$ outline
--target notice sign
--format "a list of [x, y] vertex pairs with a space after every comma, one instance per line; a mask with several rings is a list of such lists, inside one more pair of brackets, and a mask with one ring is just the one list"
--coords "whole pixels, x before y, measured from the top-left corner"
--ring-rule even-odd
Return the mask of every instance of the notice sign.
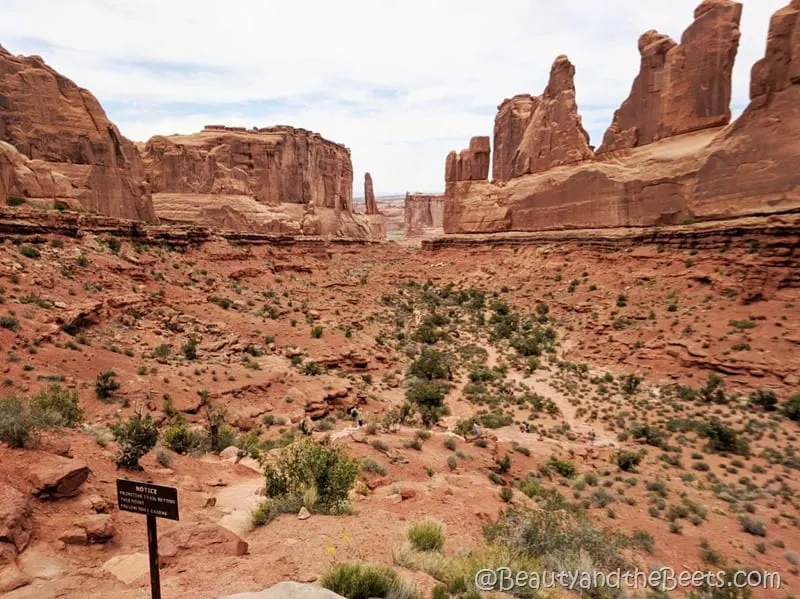
[[119, 509], [125, 511], [174, 520], [179, 520], [177, 488], [129, 480], [117, 479], [117, 496]]

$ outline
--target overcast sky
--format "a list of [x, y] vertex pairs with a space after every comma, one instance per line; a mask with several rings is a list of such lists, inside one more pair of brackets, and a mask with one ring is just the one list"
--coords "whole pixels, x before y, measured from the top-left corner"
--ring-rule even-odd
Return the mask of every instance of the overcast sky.
[[[2, 0], [0, 43], [15, 54], [39, 54], [58, 71], [94, 93], [126, 136], [140, 142], [155, 134], [192, 133], [213, 122], [247, 127], [283, 124], [310, 129], [351, 148], [355, 172], [355, 196], [363, 195], [363, 172], [371, 171], [377, 193], [442, 190], [446, 152], [464, 148], [472, 135], [491, 135], [497, 104], [518, 93], [541, 94], [555, 56], [566, 53], [575, 64], [578, 105], [593, 144], [598, 145], [615, 109], [627, 95], [639, 64], [637, 36], [654, 28], [679, 40], [700, 0], [562, 0], [246, 0]], [[764, 52], [769, 16], [789, 0], [744, 0], [741, 42], [734, 75], [734, 115], [747, 104], [750, 67]]]

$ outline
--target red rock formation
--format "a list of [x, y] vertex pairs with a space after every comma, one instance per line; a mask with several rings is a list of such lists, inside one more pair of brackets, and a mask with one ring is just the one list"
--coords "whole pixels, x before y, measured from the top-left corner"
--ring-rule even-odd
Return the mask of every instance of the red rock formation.
[[494, 127], [494, 156], [492, 166], [492, 180], [508, 180], [514, 176], [514, 158], [533, 115], [540, 101], [538, 97], [527, 94], [521, 94], [505, 100], [499, 105]]
[[352, 207], [353, 172], [349, 149], [306, 130], [283, 126], [255, 129], [211, 125], [195, 135], [154, 136], [144, 145], [143, 156], [147, 178], [153, 190], [153, 201], [159, 218], [176, 222], [188, 222], [240, 232], [276, 233], [376, 239], [386, 237], [381, 216], [354, 214]]
[[365, 213], [368, 215], [376, 215], [381, 214], [379, 213], [374, 193], [374, 188], [372, 179], [370, 173], [366, 173], [364, 186], [365, 192]]
[[[646, 226], [785, 212], [800, 209], [800, 177], [796, 140], [800, 133], [800, 1], [794, 0], [785, 8], [777, 12], [772, 19], [765, 58], [757, 62], [752, 71], [751, 102], [740, 118], [728, 126], [701, 130], [672, 137], [606, 156], [500, 182], [470, 181], [450, 182], [446, 188], [444, 227], [446, 233], [478, 233], [576, 228]], [[732, 20], [725, 18], [702, 19], [718, 10], [731, 11], [738, 18], [738, 6], [721, 0], [702, 4], [696, 14], [697, 22], [729, 32]], [[720, 61], [721, 77], [709, 76], [709, 81], [727, 80], [730, 64]], [[705, 30], [706, 40], [729, 39], [711, 29]], [[693, 36], [686, 33], [683, 46]]]
[[404, 227], [406, 238], [428, 234], [439, 234], [443, 232], [444, 195], [413, 193], [406, 192], [404, 210]]
[[490, 141], [488, 136], [475, 136], [470, 141], [469, 148], [463, 150], [458, 154], [453, 151], [446, 158], [445, 180], [449, 182], [486, 180], [489, 172], [490, 158]]
[[195, 135], [154, 136], [146, 143], [143, 154], [147, 177], [154, 193], [185, 193], [253, 196], [260, 203], [276, 206], [281, 203], [304, 204], [352, 212], [352, 167], [349, 150], [345, 146], [325, 140], [320, 135], [306, 130], [282, 126], [249, 130], [239, 127], [226, 127], [211, 125]]
[[[26, 167], [35, 172], [41, 184], [45, 179], [60, 179], [56, 184], [44, 183], [39, 190], [28, 175], [24, 176], [28, 180], [2, 184], [21, 193], [40, 194], [31, 197], [54, 197], [63, 194], [86, 209], [117, 217], [155, 221], [155, 214], [143, 180], [143, 167], [135, 147], [109, 120], [95, 97], [52, 69], [38, 56], [25, 57], [13, 56], [0, 46], [0, 141], [8, 142], [27, 158], [37, 162]], [[65, 188], [61, 174], [71, 183], [71, 189]]]
[[634, 81], [630, 95], [616, 112], [611, 126], [606, 132], [598, 153], [641, 146], [675, 135], [725, 125], [730, 121], [731, 76], [740, 36], [739, 25], [743, 5], [729, 0], [704, 0], [695, 11], [693, 24], [684, 32], [679, 45], [667, 36], [650, 29], [638, 39], [641, 58], [640, 72]]
[[[589, 136], [582, 126], [576, 103], [574, 82], [575, 68], [565, 55], [557, 57], [551, 68], [549, 81], [544, 93], [531, 104], [533, 108], [526, 127], [513, 155], [511, 164], [502, 164], [496, 178], [505, 180], [526, 174], [540, 172], [561, 165], [580, 161], [593, 157], [593, 152], [589, 145]], [[502, 139], [506, 133], [501, 127], [499, 132], [496, 120], [495, 131], [495, 143], [507, 148], [511, 144]]]

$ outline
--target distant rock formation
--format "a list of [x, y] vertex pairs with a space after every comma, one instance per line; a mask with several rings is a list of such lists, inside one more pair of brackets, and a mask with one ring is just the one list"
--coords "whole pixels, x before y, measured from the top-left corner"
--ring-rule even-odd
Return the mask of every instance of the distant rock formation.
[[494, 129], [494, 139], [495, 151], [492, 176], [494, 180], [506, 180], [526, 174], [540, 172], [557, 166], [587, 159], [593, 156], [588, 134], [584, 129], [577, 109], [574, 80], [575, 68], [566, 56], [556, 57], [551, 69], [548, 85], [541, 96], [522, 95], [505, 101], [499, 106]]
[[[144, 180], [142, 163], [135, 147], [110, 121], [94, 96], [48, 66], [37, 56], [14, 56], [0, 46], [0, 140], [8, 143], [31, 163], [12, 157], [7, 148], [2, 151], [6, 175], [12, 177], [0, 184], [0, 193], [19, 193], [38, 199], [61, 200], [71, 205], [110, 216], [150, 221], [155, 220], [155, 214]], [[18, 166], [9, 170], [8, 162], [13, 162]], [[34, 172], [37, 183], [29, 175]]]
[[406, 237], [413, 237], [439, 234], [443, 233], [444, 195], [413, 193], [406, 192], [404, 210], [404, 228]]
[[704, 0], [694, 12], [694, 21], [684, 33], [679, 44], [666, 35], [650, 30], [639, 37], [639, 51], [641, 55], [640, 71], [634, 82], [629, 96], [616, 112], [598, 153], [641, 146], [675, 135], [725, 125], [730, 121], [731, 79], [740, 37], [739, 25], [743, 6], [730, 0]]
[[142, 154], [147, 180], [153, 191], [153, 201], [158, 218], [176, 222], [191, 222], [235, 231], [380, 239], [385, 238], [385, 230], [379, 215], [354, 214], [352, 202], [353, 171], [349, 149], [307, 130], [284, 126], [250, 129], [209, 124], [201, 132], [189, 135], [155, 136], [144, 145]]
[[470, 140], [469, 148], [463, 150], [458, 154], [454, 151], [447, 155], [445, 173], [445, 182], [486, 180], [488, 178], [490, 162], [490, 140], [488, 136], [477, 136]]
[[365, 176], [364, 188], [365, 192], [365, 213], [368, 215], [378, 215], [379, 213], [375, 197], [373, 182], [370, 173], [366, 173]]
[[[446, 233], [481, 233], [576, 228], [649, 226], [783, 212], [800, 209], [800, 175], [796, 140], [800, 135], [800, 0], [793, 0], [772, 17], [766, 54], [752, 69], [751, 102], [740, 117], [729, 125], [730, 72], [739, 37], [738, 26], [741, 5], [725, 0], [705, 0], [695, 12], [695, 22], [685, 33], [679, 46], [651, 33], [643, 35], [643, 67], [630, 97], [616, 115], [601, 152], [589, 159], [503, 180], [515, 163], [510, 152], [523, 128], [528, 131], [542, 100], [520, 95], [501, 106], [497, 121], [506, 132], [495, 150], [496, 181], [447, 180], [445, 196], [444, 229]], [[650, 68], [658, 56], [664, 61], [661, 68]]]

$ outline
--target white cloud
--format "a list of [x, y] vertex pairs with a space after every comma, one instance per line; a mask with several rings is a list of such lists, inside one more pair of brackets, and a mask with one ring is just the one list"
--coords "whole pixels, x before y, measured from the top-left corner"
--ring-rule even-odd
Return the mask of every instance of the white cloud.
[[[308, 128], [352, 148], [355, 171], [354, 188], [359, 196], [364, 171], [371, 171], [378, 193], [442, 189], [444, 157], [449, 150], [464, 147], [472, 135], [491, 135], [496, 107], [503, 99], [518, 93], [541, 93], [554, 57], [566, 53], [575, 64], [579, 106], [594, 143], [598, 143], [615, 107], [626, 97], [638, 66], [637, 38], [646, 29], [657, 29], [679, 40], [699, 0], [672, 0], [666, 4], [636, 0], [577, 0], [555, 3], [545, 0], [459, 0], [339, 0], [229, 0], [225, 2], [198, 0], [70, 0], [5, 0], [0, 28], [0, 41], [12, 52], [41, 54], [53, 67], [95, 93], [126, 136], [142, 141], [154, 134], [189, 133], [213, 122], [247, 126], [285, 124]], [[734, 104], [746, 104], [750, 65], [763, 54], [769, 16], [787, 0], [745, 0], [741, 43], [734, 76]]]

